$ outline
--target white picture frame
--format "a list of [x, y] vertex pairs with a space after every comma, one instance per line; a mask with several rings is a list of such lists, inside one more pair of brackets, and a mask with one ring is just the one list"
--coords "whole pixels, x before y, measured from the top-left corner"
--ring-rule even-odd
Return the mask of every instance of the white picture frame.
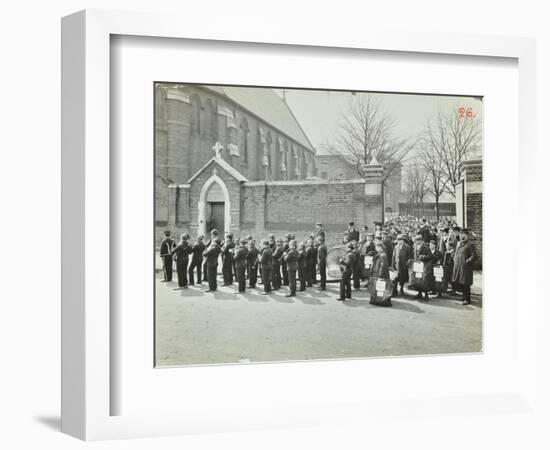
[[[156, 436], [203, 432], [243, 430], [337, 422], [358, 417], [366, 420], [380, 414], [393, 421], [394, 400], [331, 403], [330, 413], [311, 402], [300, 408], [272, 405], [235, 414], [230, 404], [216, 412], [197, 409], [196, 413], [142, 414], [112, 415], [111, 395], [118, 387], [110, 378], [110, 365], [117, 355], [112, 353], [110, 336], [114, 333], [110, 300], [112, 289], [110, 277], [111, 251], [110, 232], [111, 220], [109, 180], [118, 175], [110, 170], [110, 37], [115, 35], [293, 45], [342, 49], [366, 49], [387, 52], [406, 52], [412, 55], [435, 54], [509, 58], [517, 60], [519, 83], [518, 111], [519, 149], [521, 153], [516, 209], [526, 221], [533, 217], [535, 208], [529, 176], [535, 165], [535, 45], [533, 39], [430, 33], [398, 33], [371, 29], [358, 33], [355, 29], [329, 36], [319, 29], [286, 29], [283, 34], [278, 26], [265, 25], [260, 28], [232, 27], [206, 28], [192, 21], [183, 21], [171, 15], [87, 10], [63, 18], [62, 25], [62, 366], [62, 432], [87, 440]], [[536, 286], [526, 287], [517, 319], [517, 338], [518, 378], [513, 388], [496, 395], [473, 394], [463, 398], [435, 398], [439, 414], [496, 414], [505, 403], [508, 409], [520, 413], [536, 411], [536, 352], [531, 351], [536, 345]], [[406, 408], [411, 415], [418, 415], [425, 399], [409, 399]], [[532, 267], [518, 267], [518, 278], [527, 277]], [[535, 248], [525, 248], [525, 258], [535, 261]], [[275, 364], [260, 370], [278, 370]], [[233, 366], [232, 371], [243, 370]]]

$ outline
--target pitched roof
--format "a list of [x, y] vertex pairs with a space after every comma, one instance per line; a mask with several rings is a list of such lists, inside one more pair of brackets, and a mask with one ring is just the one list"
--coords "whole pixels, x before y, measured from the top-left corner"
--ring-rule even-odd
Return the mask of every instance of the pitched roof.
[[221, 158], [213, 157], [201, 168], [190, 178], [187, 184], [189, 184], [201, 174], [204, 170], [210, 166], [213, 162], [217, 164], [227, 172], [234, 178], [239, 182], [243, 182], [248, 181], [247, 178], [242, 175], [239, 171], [234, 168], [227, 162]]
[[202, 86], [208, 89], [227, 97], [240, 105], [289, 137], [313, 152], [315, 151], [313, 146], [288, 105], [275, 91], [269, 88], [226, 86]]

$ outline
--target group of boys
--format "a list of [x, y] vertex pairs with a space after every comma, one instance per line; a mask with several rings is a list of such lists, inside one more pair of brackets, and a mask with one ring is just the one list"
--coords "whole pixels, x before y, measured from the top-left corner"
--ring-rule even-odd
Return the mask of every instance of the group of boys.
[[[409, 282], [410, 261], [422, 261], [422, 288], [417, 288], [417, 298], [428, 301], [430, 292], [440, 296], [444, 293], [434, 279], [434, 266], [442, 266], [445, 280], [450, 282], [452, 294], [457, 290], [462, 292], [463, 304], [471, 304], [470, 288], [473, 283], [472, 263], [478, 258], [468, 230], [447, 221], [431, 224], [425, 220], [407, 217], [394, 219], [385, 223], [375, 222], [371, 233], [366, 225], [359, 231], [351, 221], [344, 235], [345, 255], [337, 260], [341, 271], [339, 301], [351, 299], [352, 289], [361, 290], [361, 280], [388, 279], [393, 271], [393, 296], [404, 295], [404, 285]], [[194, 277], [196, 271], [197, 282], [208, 281], [208, 292], [217, 291], [218, 264], [221, 254], [223, 286], [231, 286], [235, 278], [238, 285], [238, 293], [244, 293], [247, 288], [255, 288], [257, 283], [263, 284], [263, 295], [289, 285], [290, 291], [287, 297], [295, 297], [297, 289], [301, 291], [318, 284], [317, 271], [321, 275], [318, 290], [326, 290], [327, 274], [327, 247], [325, 243], [325, 232], [321, 223], [317, 223], [314, 231], [305, 242], [298, 243], [293, 234], [287, 234], [284, 239], [278, 239], [272, 234], [258, 246], [252, 236], [235, 240], [232, 233], [227, 233], [223, 242], [215, 229], [210, 232], [209, 240], [206, 244], [200, 235], [192, 245], [188, 234], [182, 234], [179, 243], [174, 242], [167, 230], [160, 247], [160, 255], [163, 261], [164, 281], [172, 281], [172, 258], [175, 256], [179, 290], [196, 283]]]
[[223, 286], [231, 286], [235, 278], [238, 285], [238, 293], [244, 293], [247, 287], [256, 288], [259, 273], [264, 296], [273, 290], [279, 290], [283, 286], [289, 286], [290, 292], [287, 297], [296, 296], [297, 289], [303, 291], [317, 284], [317, 268], [320, 275], [319, 290], [326, 290], [326, 268], [327, 248], [325, 244], [325, 234], [322, 224], [318, 223], [314, 231], [305, 242], [298, 243], [294, 235], [289, 233], [284, 239], [276, 239], [274, 234], [270, 234], [268, 239], [263, 239], [259, 248], [251, 235], [241, 239], [234, 239], [233, 233], [227, 233], [223, 242], [216, 229], [211, 230], [208, 243], [204, 243], [204, 236], [198, 236], [195, 243], [191, 245], [189, 234], [183, 233], [178, 244], [170, 236], [170, 231], [165, 231], [165, 238], [160, 245], [160, 255], [163, 262], [164, 281], [171, 281], [173, 259], [175, 256], [178, 278], [178, 289], [184, 289], [193, 284], [195, 271], [198, 283], [208, 281], [208, 292], [216, 291], [219, 259], [221, 254]]
[[[390, 271], [393, 272], [393, 296], [404, 295], [404, 285], [410, 282], [409, 278], [411, 263], [415, 261], [422, 263], [420, 276], [422, 280], [421, 287], [414, 287], [417, 291], [416, 298], [429, 301], [429, 292], [441, 297], [444, 281], [449, 282], [452, 294], [459, 290], [462, 294], [463, 305], [471, 304], [471, 286], [473, 282], [473, 264], [477, 259], [477, 254], [468, 229], [460, 227], [448, 221], [430, 224], [425, 218], [419, 220], [411, 217], [393, 219], [385, 223], [375, 222], [373, 232], [369, 232], [367, 225], [359, 232], [351, 221], [344, 235], [343, 243], [346, 247], [346, 255], [339, 259], [342, 275], [340, 286], [340, 300], [351, 299], [351, 280], [355, 290], [359, 290], [361, 280], [390, 279]], [[441, 267], [444, 276], [438, 277], [439, 283], [435, 283], [434, 267]]]

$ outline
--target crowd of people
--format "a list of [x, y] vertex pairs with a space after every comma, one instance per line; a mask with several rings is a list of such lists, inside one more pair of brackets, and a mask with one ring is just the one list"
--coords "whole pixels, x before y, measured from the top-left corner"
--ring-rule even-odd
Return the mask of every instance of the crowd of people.
[[[473, 264], [477, 258], [476, 250], [468, 230], [449, 220], [430, 222], [412, 217], [398, 217], [384, 222], [375, 222], [372, 231], [366, 225], [359, 231], [351, 221], [339, 247], [341, 256], [334, 263], [339, 272], [340, 294], [338, 300], [345, 301], [352, 298], [352, 284], [355, 291], [364, 288], [376, 291], [373, 283], [378, 280], [386, 280], [392, 288], [391, 296], [405, 296], [404, 286], [417, 291], [416, 298], [429, 302], [429, 293], [440, 297], [450, 291], [452, 295], [458, 291], [462, 293], [463, 305], [471, 304], [471, 286], [473, 282]], [[236, 279], [239, 293], [263, 283], [263, 295], [289, 285], [289, 297], [295, 296], [297, 290], [302, 291], [314, 287], [321, 291], [326, 290], [328, 249], [325, 243], [325, 231], [321, 223], [317, 223], [314, 230], [306, 240], [298, 242], [293, 234], [289, 233], [282, 239], [277, 239], [273, 233], [258, 244], [252, 236], [235, 240], [232, 233], [227, 233], [224, 240], [215, 229], [210, 232], [208, 243], [202, 235], [191, 244], [189, 234], [182, 234], [178, 243], [172, 239], [170, 231], [165, 231], [165, 238], [160, 245], [160, 255], [163, 262], [164, 281], [172, 281], [173, 259], [175, 262], [179, 289], [184, 289], [196, 283], [208, 282], [208, 293], [217, 290], [219, 260], [221, 256], [223, 286], [231, 286]]]

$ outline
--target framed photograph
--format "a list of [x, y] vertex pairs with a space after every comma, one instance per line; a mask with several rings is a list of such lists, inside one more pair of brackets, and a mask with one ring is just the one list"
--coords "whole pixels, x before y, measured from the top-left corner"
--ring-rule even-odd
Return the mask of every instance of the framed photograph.
[[[283, 34], [268, 28], [261, 34], [242, 28], [209, 32], [166, 15], [93, 11], [83, 11], [62, 19], [63, 80], [63, 175], [62, 430], [85, 440], [252, 429], [369, 420], [399, 420], [404, 412], [413, 416], [497, 414], [503, 409], [527, 414], [535, 397], [535, 353], [536, 293], [527, 268], [520, 265], [513, 249], [501, 245], [507, 234], [506, 216], [531, 217], [527, 172], [533, 159], [534, 43], [528, 39], [436, 34], [346, 33], [330, 38], [301, 30]], [[405, 410], [395, 412], [395, 402], [403, 402]], [[424, 409], [427, 400], [438, 407]]]

